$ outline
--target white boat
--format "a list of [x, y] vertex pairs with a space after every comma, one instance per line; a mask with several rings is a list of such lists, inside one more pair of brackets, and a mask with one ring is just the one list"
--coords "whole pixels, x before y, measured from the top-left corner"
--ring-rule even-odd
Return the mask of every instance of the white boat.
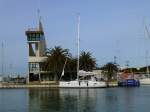
[[59, 83], [59, 87], [64, 88], [103, 88], [107, 87], [105, 82], [101, 81], [94, 81], [90, 80], [92, 81], [88, 80], [87, 81], [85, 80], [80, 81], [76, 80], [74, 81], [67, 81], [69, 82], [63, 81], [65, 82], [61, 81]]
[[[98, 81], [96, 77], [95, 76], [96, 74], [92, 72], [88, 72], [81, 70], [80, 70], [78, 75], [80, 76], [78, 77], [82, 77], [78, 80], [79, 79], [72, 81], [67, 81], [69, 82], [64, 81], [60, 81], [59, 83], [59, 87], [63, 87], [68, 88], [66, 87], [77, 88], [101, 88], [99, 87], [103, 88], [101, 87], [107, 87], [106, 82], [104, 81]], [[87, 78], [88, 76], [88, 80]]]
[[[107, 85], [105, 81], [98, 81], [95, 79], [97, 78], [93, 76], [95, 75], [91, 75], [90, 72], [80, 71], [79, 73], [79, 52], [80, 54], [79, 47], [79, 32], [80, 20], [80, 16], [78, 16], [78, 36], [77, 34], [78, 42], [78, 54], [77, 69], [77, 79], [73, 81], [59, 81], [59, 87], [62, 88], [100, 88], [107, 87]], [[90, 79], [86, 80], [82, 79], [81, 81], [79, 78], [79, 76], [83, 77], [90, 76]], [[63, 77], [64, 73], [65, 64], [63, 70], [61, 77], [62, 75]], [[66, 65], [66, 62], [65, 63]]]
[[143, 85], [150, 85], [150, 78], [143, 78], [145, 79], [140, 79], [140, 84]]

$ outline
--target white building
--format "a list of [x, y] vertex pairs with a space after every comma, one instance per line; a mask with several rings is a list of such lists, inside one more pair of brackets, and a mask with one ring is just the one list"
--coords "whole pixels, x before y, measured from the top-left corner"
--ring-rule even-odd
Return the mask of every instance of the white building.
[[95, 69], [97, 70], [93, 70], [93, 73], [95, 73], [97, 78], [101, 79], [105, 79], [105, 74], [104, 76], [103, 70]]

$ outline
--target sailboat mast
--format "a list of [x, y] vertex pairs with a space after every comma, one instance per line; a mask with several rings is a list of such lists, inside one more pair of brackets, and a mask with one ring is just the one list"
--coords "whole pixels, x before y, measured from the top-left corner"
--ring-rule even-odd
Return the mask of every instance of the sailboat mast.
[[77, 29], [78, 27], [77, 34], [77, 48], [78, 46], [77, 51], [77, 80], [79, 80], [79, 65], [80, 51], [80, 16], [78, 14], [78, 24]]
[[146, 51], [145, 55], [146, 67], [147, 71], [146, 69], [146, 74], [149, 75], [149, 71], [148, 64], [148, 51]]
[[4, 45], [2, 41], [1, 46], [1, 64], [2, 62], [1, 69], [1, 75], [4, 75]]
[[[149, 72], [148, 61], [148, 50], [145, 51], [145, 55], [146, 67], [146, 73], [148, 76], [149, 77], [150, 77], [149, 74], [150, 76]], [[144, 36], [146, 39], [146, 33], [149, 39], [150, 37], [150, 36], [147, 25], [146, 24], [144, 20], [144, 25], [145, 29], [144, 32]]]

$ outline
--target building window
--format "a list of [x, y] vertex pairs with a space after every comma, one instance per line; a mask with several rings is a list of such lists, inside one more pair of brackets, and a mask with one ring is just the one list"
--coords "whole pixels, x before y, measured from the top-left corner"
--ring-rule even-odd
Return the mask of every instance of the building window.
[[32, 72], [38, 72], [40, 70], [39, 67], [39, 63], [29, 63], [29, 71]]

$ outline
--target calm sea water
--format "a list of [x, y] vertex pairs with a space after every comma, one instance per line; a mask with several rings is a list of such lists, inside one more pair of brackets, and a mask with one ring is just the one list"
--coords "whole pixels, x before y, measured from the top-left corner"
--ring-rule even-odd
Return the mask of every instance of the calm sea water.
[[38, 89], [33, 88], [31, 89], [0, 89], [0, 112], [150, 112], [150, 86], [142, 86], [144, 87], [134, 88], [115, 88], [93, 89], [42, 89], [44, 88]]

